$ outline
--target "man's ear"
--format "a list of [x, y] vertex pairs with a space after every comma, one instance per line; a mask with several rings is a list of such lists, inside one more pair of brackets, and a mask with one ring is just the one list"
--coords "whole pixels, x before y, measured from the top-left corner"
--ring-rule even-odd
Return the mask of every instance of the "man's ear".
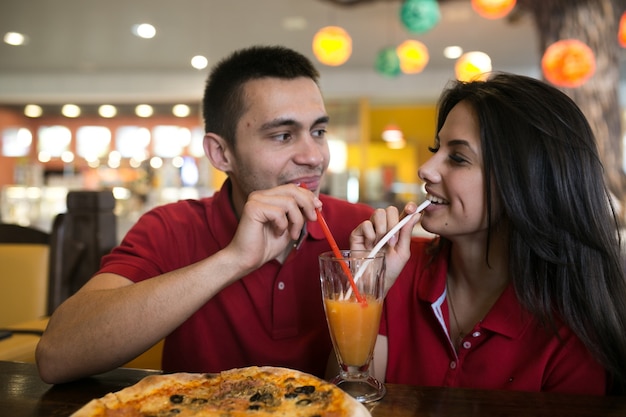
[[225, 140], [219, 135], [212, 133], [208, 133], [204, 135], [203, 143], [203, 147], [206, 155], [215, 168], [223, 172], [231, 172], [231, 163], [230, 150]]

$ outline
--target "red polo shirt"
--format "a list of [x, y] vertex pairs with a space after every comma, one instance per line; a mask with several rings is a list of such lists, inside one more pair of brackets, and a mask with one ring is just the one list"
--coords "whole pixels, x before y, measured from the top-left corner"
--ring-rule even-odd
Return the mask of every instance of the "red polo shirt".
[[[227, 369], [255, 365], [283, 366], [297, 369], [323, 377], [332, 347], [323, 309], [319, 277], [318, 254], [331, 250], [318, 223], [307, 223], [307, 234], [298, 249], [294, 251], [282, 265], [276, 261], [270, 261], [254, 272], [227, 287], [214, 297], [166, 338], [163, 356], [164, 371], [215, 372]], [[103, 258], [101, 272], [115, 273], [137, 282], [198, 262], [226, 246], [233, 238], [238, 222], [229, 200], [227, 182], [211, 199], [187, 200], [159, 207], [145, 214], [127, 234], [119, 247]], [[357, 205], [322, 195], [324, 215], [340, 247], [349, 248], [349, 235], [356, 226], [371, 215], [373, 209], [361, 203]]]
[[386, 382], [419, 385], [557, 392], [604, 395], [606, 390], [606, 373], [574, 333], [562, 324], [558, 326], [559, 340], [551, 329], [545, 328], [520, 305], [512, 285], [508, 286], [488, 313], [463, 340], [458, 353], [454, 349], [448, 334], [449, 322], [446, 294], [446, 280], [448, 253], [442, 253], [428, 265], [429, 256], [424, 252], [428, 239], [415, 238], [412, 243], [410, 259], [385, 299], [380, 333], [388, 337], [388, 364], [386, 374]]

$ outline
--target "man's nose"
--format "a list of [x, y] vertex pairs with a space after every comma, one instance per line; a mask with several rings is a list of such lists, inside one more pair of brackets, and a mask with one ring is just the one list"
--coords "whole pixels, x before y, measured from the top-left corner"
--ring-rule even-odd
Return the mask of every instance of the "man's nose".
[[317, 166], [323, 163], [326, 153], [324, 151], [326, 146], [326, 142], [316, 138], [314, 138], [309, 135], [305, 135], [298, 145], [298, 151], [296, 157], [296, 161], [299, 163], [313, 166]]

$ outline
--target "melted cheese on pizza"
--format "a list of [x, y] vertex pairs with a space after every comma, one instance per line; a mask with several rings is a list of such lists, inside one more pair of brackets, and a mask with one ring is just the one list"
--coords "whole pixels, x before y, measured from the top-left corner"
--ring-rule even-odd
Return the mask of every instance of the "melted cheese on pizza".
[[161, 383], [153, 384], [140, 384], [102, 398], [98, 412], [93, 411], [89, 416], [118, 417], [175, 417], [193, 416], [197, 417], [278, 416], [340, 417], [351, 415], [350, 403], [346, 402], [346, 394], [334, 385], [309, 375], [279, 368], [260, 368], [253, 367], [227, 371], [217, 375], [185, 374], [178, 374], [149, 377]]

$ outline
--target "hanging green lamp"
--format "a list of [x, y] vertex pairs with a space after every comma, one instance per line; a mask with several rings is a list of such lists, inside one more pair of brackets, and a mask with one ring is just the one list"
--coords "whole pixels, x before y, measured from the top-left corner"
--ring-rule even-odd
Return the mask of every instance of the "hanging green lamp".
[[423, 33], [428, 31], [434, 27], [439, 21], [441, 17], [439, 6], [437, 0], [405, 0], [402, 5], [400, 11], [400, 17], [401, 21], [408, 31], [415, 33]]
[[383, 75], [392, 78], [397, 76], [401, 74], [400, 59], [398, 55], [395, 47], [388, 47], [381, 50], [378, 54], [375, 63], [375, 67], [378, 72]]

